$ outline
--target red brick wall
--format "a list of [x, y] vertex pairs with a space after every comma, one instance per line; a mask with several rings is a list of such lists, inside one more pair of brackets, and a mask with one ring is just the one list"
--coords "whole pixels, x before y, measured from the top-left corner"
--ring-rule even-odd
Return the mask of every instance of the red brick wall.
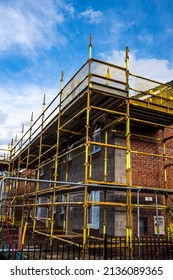
[[[163, 160], [163, 156], [162, 158], [163, 153], [162, 136], [162, 132], [158, 131], [154, 133], [149, 133], [146, 131], [146, 135], [156, 138], [155, 139], [147, 138], [140, 137], [132, 135], [131, 142], [131, 147], [132, 151], [142, 152], [161, 155], [160, 157], [158, 156], [142, 154], [133, 152], [131, 157], [132, 161], [132, 185], [139, 186], [151, 187], [160, 188], [164, 188], [164, 183]], [[167, 167], [167, 174], [168, 188], [172, 188], [173, 184], [173, 167]], [[173, 139], [166, 142], [166, 154], [172, 156], [173, 154]], [[165, 137], [172, 135], [173, 130], [165, 129]], [[167, 159], [167, 163], [173, 163], [173, 159]]]

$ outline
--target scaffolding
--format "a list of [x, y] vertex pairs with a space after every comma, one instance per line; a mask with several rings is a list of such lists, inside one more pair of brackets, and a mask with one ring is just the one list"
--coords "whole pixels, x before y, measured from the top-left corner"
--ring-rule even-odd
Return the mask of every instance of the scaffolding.
[[[7, 212], [9, 221], [14, 225], [21, 227], [27, 226], [34, 233], [49, 237], [51, 242], [55, 239], [61, 240], [71, 243], [79, 239], [83, 239], [83, 247], [87, 247], [88, 240], [93, 239], [102, 240], [109, 231], [113, 236], [116, 232], [111, 230], [112, 223], [119, 223], [117, 216], [111, 213], [116, 212], [120, 217], [125, 215], [125, 234], [127, 241], [131, 242], [135, 234], [140, 240], [140, 218], [141, 212], [153, 213], [155, 220], [154, 228], [156, 235], [160, 236], [159, 218], [166, 215], [167, 234], [171, 237], [173, 217], [173, 189], [171, 184], [170, 171], [173, 165], [173, 150], [171, 146], [173, 124], [173, 88], [171, 84], [164, 84], [129, 73], [129, 51], [126, 47], [125, 68], [92, 57], [92, 37], [90, 37], [89, 52], [89, 57], [87, 61], [64, 87], [63, 84], [64, 73], [61, 74], [60, 89], [58, 94], [47, 107], [44, 95], [41, 115], [34, 121], [32, 112], [29, 130], [25, 132], [22, 126], [21, 140], [12, 141], [8, 163], [8, 176], [2, 177], [1, 184], [1, 220], [4, 220]], [[136, 183], [133, 177], [133, 162], [140, 162], [141, 158], [148, 158], [159, 166], [160, 177], [156, 174], [158, 181], [153, 187], [149, 182], [145, 185]], [[137, 150], [134, 141], [151, 142], [154, 148], [160, 145], [158, 149], [149, 149], [144, 146]], [[100, 209], [101, 225], [93, 227], [94, 221], [90, 217]], [[119, 164], [112, 165], [112, 153], [116, 157], [121, 158]], [[141, 165], [142, 169], [152, 169], [152, 163], [150, 167]], [[78, 225], [74, 219], [75, 215], [78, 219]], [[121, 140], [111, 141], [117, 137]], [[97, 160], [99, 152], [102, 156]]]

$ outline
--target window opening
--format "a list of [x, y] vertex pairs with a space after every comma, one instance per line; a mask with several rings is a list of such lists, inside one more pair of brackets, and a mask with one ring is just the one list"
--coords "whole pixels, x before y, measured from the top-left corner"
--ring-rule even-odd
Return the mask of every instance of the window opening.
[[140, 233], [143, 234], [147, 234], [148, 232], [148, 226], [147, 217], [141, 217], [140, 220]]
[[[90, 219], [91, 223], [90, 227], [94, 229], [98, 229], [99, 227], [99, 221], [100, 207], [97, 205], [93, 205], [91, 206], [90, 215]], [[91, 191], [91, 201], [99, 202], [100, 200], [100, 191]]]
[[[101, 130], [102, 129], [98, 128], [94, 130], [92, 137], [93, 142], [101, 142]], [[92, 154], [100, 151], [101, 150], [101, 146], [99, 145], [92, 145]]]

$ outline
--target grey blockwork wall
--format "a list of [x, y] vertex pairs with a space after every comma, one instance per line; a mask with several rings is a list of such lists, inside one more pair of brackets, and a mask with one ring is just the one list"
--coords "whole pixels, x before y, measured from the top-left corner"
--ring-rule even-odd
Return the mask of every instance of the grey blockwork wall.
[[[73, 182], [84, 182], [85, 154], [85, 147], [83, 146], [77, 150], [73, 151], [68, 158], [68, 164], [67, 161], [67, 157], [61, 158], [60, 164], [58, 170], [58, 176], [57, 180], [62, 181], [67, 181], [66, 172], [68, 167], [68, 181]], [[107, 148], [107, 155], [108, 159], [107, 164], [107, 182], [125, 183], [126, 179], [125, 166], [125, 150], [112, 148]], [[67, 206], [66, 208], [58, 206], [55, 212], [55, 226], [59, 226], [62, 227], [64, 218], [67, 220], [67, 231], [82, 231], [84, 216], [84, 211], [82, 206]], [[106, 207], [106, 215], [107, 233], [115, 236], [124, 235], [125, 233], [125, 209], [116, 207]], [[92, 179], [95, 180], [104, 181], [104, 170], [105, 148], [101, 147], [99, 151], [92, 155]], [[121, 192], [107, 191], [106, 194], [106, 201], [113, 202], [125, 202], [126, 198], [125, 194]], [[125, 139], [117, 136], [109, 131], [108, 136], [108, 143], [123, 146], [125, 146]], [[84, 194], [80, 192], [78, 193], [70, 193], [65, 195], [67, 201], [78, 202], [84, 202]], [[52, 163], [42, 169], [41, 175], [41, 179], [50, 179], [54, 172]], [[99, 228], [98, 233], [103, 234], [103, 212], [104, 207], [100, 205], [99, 212]], [[64, 193], [57, 195], [57, 201], [61, 203], [64, 199]], [[100, 200], [103, 201], [104, 197], [103, 191], [100, 191]], [[48, 184], [42, 184], [40, 188], [46, 188]], [[102, 133], [101, 142], [104, 142], [104, 133]]]

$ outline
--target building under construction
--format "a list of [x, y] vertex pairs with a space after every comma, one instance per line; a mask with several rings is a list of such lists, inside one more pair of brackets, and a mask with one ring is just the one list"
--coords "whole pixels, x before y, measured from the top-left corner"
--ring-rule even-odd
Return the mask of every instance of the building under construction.
[[48, 237], [50, 241], [59, 240], [66, 242], [82, 240], [82, 246], [86, 247], [89, 240], [103, 240], [105, 235], [114, 237], [123, 236], [129, 241], [136, 237], [140, 240], [141, 236], [164, 236], [170, 238], [173, 231], [173, 179], [172, 175], [173, 169], [173, 86], [171, 82], [165, 84], [132, 74], [129, 70], [128, 64], [129, 60], [128, 47], [125, 53], [125, 66], [122, 67], [92, 58], [92, 43], [90, 39], [89, 52], [89, 58], [86, 62], [64, 87], [63, 82], [63, 72], [61, 76], [59, 93], [47, 107], [44, 96], [42, 113], [34, 122], [32, 113], [29, 130], [25, 132], [22, 127], [21, 139], [13, 139], [10, 145], [8, 158], [1, 160], [1, 184], [0, 188], [1, 222], [8, 214], [8, 222], [17, 227], [21, 227], [34, 233]]

